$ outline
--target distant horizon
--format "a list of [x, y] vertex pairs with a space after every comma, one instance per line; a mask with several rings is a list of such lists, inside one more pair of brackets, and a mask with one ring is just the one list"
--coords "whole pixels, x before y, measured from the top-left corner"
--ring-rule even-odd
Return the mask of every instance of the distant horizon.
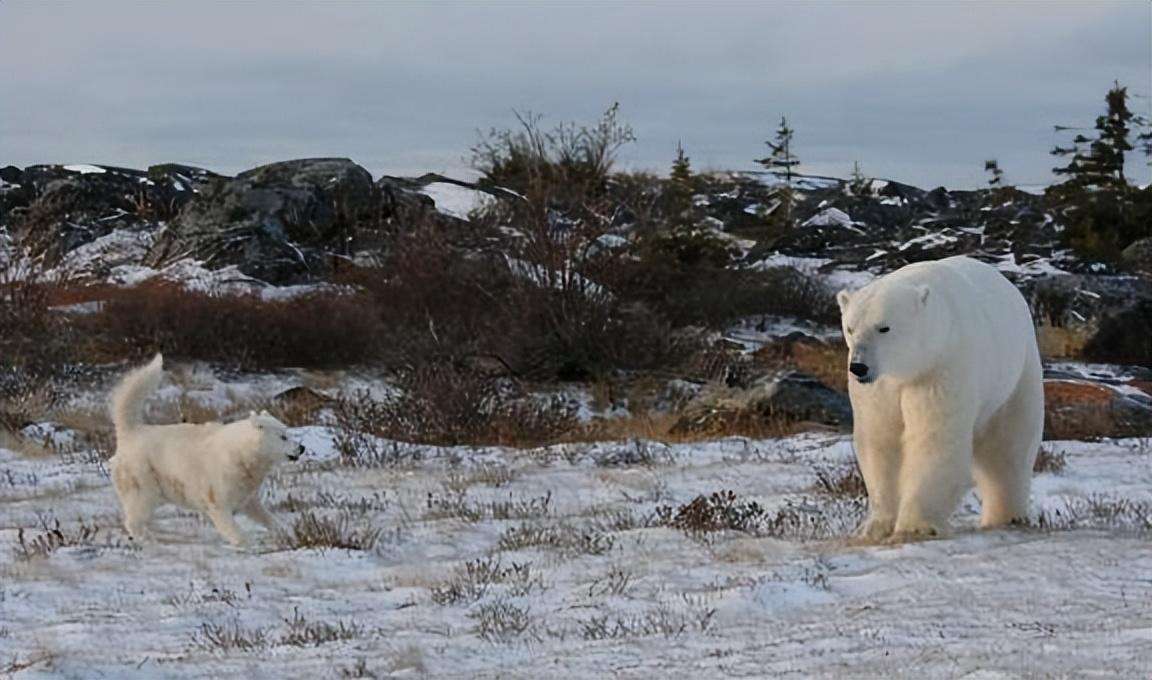
[[[926, 188], [974, 189], [985, 185], [984, 160], [997, 158], [1009, 185], [1041, 187], [1054, 183], [1052, 146], [1068, 139], [1053, 132], [1054, 124], [1091, 128], [1114, 79], [1129, 87], [1133, 112], [1152, 117], [1152, 5], [1141, 0], [1008, 3], [947, 2], [916, 5], [897, 1], [796, 3], [463, 3], [202, 3], [194, 6], [110, 0], [97, 4], [56, 4], [8, 0], [0, 8], [0, 165], [88, 163], [139, 168], [166, 162], [185, 163], [229, 175], [267, 163], [306, 157], [349, 157], [377, 176], [437, 172], [466, 180], [471, 174], [466, 158], [479, 130], [514, 126], [513, 110], [540, 112], [548, 125], [562, 121], [590, 122], [615, 101], [639, 140], [621, 151], [619, 168], [667, 174], [679, 142], [700, 171], [754, 171], [781, 114], [795, 127], [795, 148], [806, 174], [847, 177], [858, 160], [864, 173]], [[1133, 151], [1126, 168], [1134, 183], [1148, 184], [1152, 174], [1143, 154]]]

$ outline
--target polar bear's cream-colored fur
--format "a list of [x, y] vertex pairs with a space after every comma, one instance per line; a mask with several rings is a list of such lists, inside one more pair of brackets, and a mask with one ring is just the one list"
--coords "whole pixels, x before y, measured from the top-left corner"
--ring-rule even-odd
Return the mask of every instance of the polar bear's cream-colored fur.
[[150, 363], [127, 374], [113, 391], [110, 405], [116, 433], [116, 452], [110, 461], [111, 474], [123, 511], [125, 528], [134, 540], [143, 540], [149, 536], [149, 522], [156, 507], [167, 502], [205, 513], [224, 537], [234, 545], [242, 545], [246, 540], [232, 516], [240, 511], [270, 530], [276, 528], [276, 520], [261, 504], [260, 486], [273, 465], [285, 459], [295, 460], [304, 450], [289, 440], [286, 427], [266, 411], [232, 423], [149, 425], [143, 423], [143, 404], [160, 384], [163, 374], [162, 357], [158, 354]]
[[849, 391], [854, 414], [855, 449], [868, 492], [869, 512], [857, 535], [866, 541], [898, 541], [946, 533], [950, 517], [974, 478], [982, 501], [981, 526], [992, 527], [1027, 518], [1032, 467], [1041, 441], [1043, 422], [1042, 367], [1029, 307], [1019, 291], [994, 268], [964, 256], [908, 265], [854, 292], [838, 293], [844, 334], [849, 348]]

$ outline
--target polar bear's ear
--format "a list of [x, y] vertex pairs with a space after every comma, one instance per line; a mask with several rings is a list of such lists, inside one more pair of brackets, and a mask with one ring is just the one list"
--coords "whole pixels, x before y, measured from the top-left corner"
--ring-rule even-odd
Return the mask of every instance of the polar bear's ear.
[[840, 309], [843, 313], [849, 304], [851, 297], [850, 292], [846, 289], [842, 289], [837, 293], [836, 298]]
[[923, 285], [918, 287], [918, 296], [920, 301], [922, 305], [926, 305], [930, 292], [929, 286]]

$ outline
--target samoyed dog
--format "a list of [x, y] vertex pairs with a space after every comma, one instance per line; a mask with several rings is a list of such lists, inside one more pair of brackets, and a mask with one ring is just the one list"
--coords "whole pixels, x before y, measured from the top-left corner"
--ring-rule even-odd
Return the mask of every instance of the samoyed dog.
[[205, 514], [224, 537], [235, 546], [242, 546], [246, 539], [232, 516], [239, 511], [270, 530], [278, 528], [276, 520], [261, 503], [260, 490], [263, 480], [274, 465], [284, 460], [297, 460], [305, 448], [289, 440], [286, 426], [266, 412], [252, 413], [245, 419], [227, 424], [215, 422], [198, 424], [148, 425], [143, 422], [143, 404], [158, 387], [163, 377], [163, 360], [159, 353], [150, 363], [127, 374], [111, 394], [110, 404], [116, 437], [116, 451], [110, 462], [111, 475], [123, 510], [125, 529], [135, 541], [149, 539], [149, 523], [155, 509], [163, 503], [173, 503]]

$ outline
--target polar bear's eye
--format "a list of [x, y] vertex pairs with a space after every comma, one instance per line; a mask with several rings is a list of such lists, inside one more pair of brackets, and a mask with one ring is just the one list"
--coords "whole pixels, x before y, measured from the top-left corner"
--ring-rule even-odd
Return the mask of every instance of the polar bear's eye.
[[854, 331], [851, 327], [849, 327], [846, 329], [848, 334], [851, 335], [855, 332]]
[[878, 327], [878, 332], [884, 334], [882, 333], [887, 333], [891, 330], [889, 326]]

